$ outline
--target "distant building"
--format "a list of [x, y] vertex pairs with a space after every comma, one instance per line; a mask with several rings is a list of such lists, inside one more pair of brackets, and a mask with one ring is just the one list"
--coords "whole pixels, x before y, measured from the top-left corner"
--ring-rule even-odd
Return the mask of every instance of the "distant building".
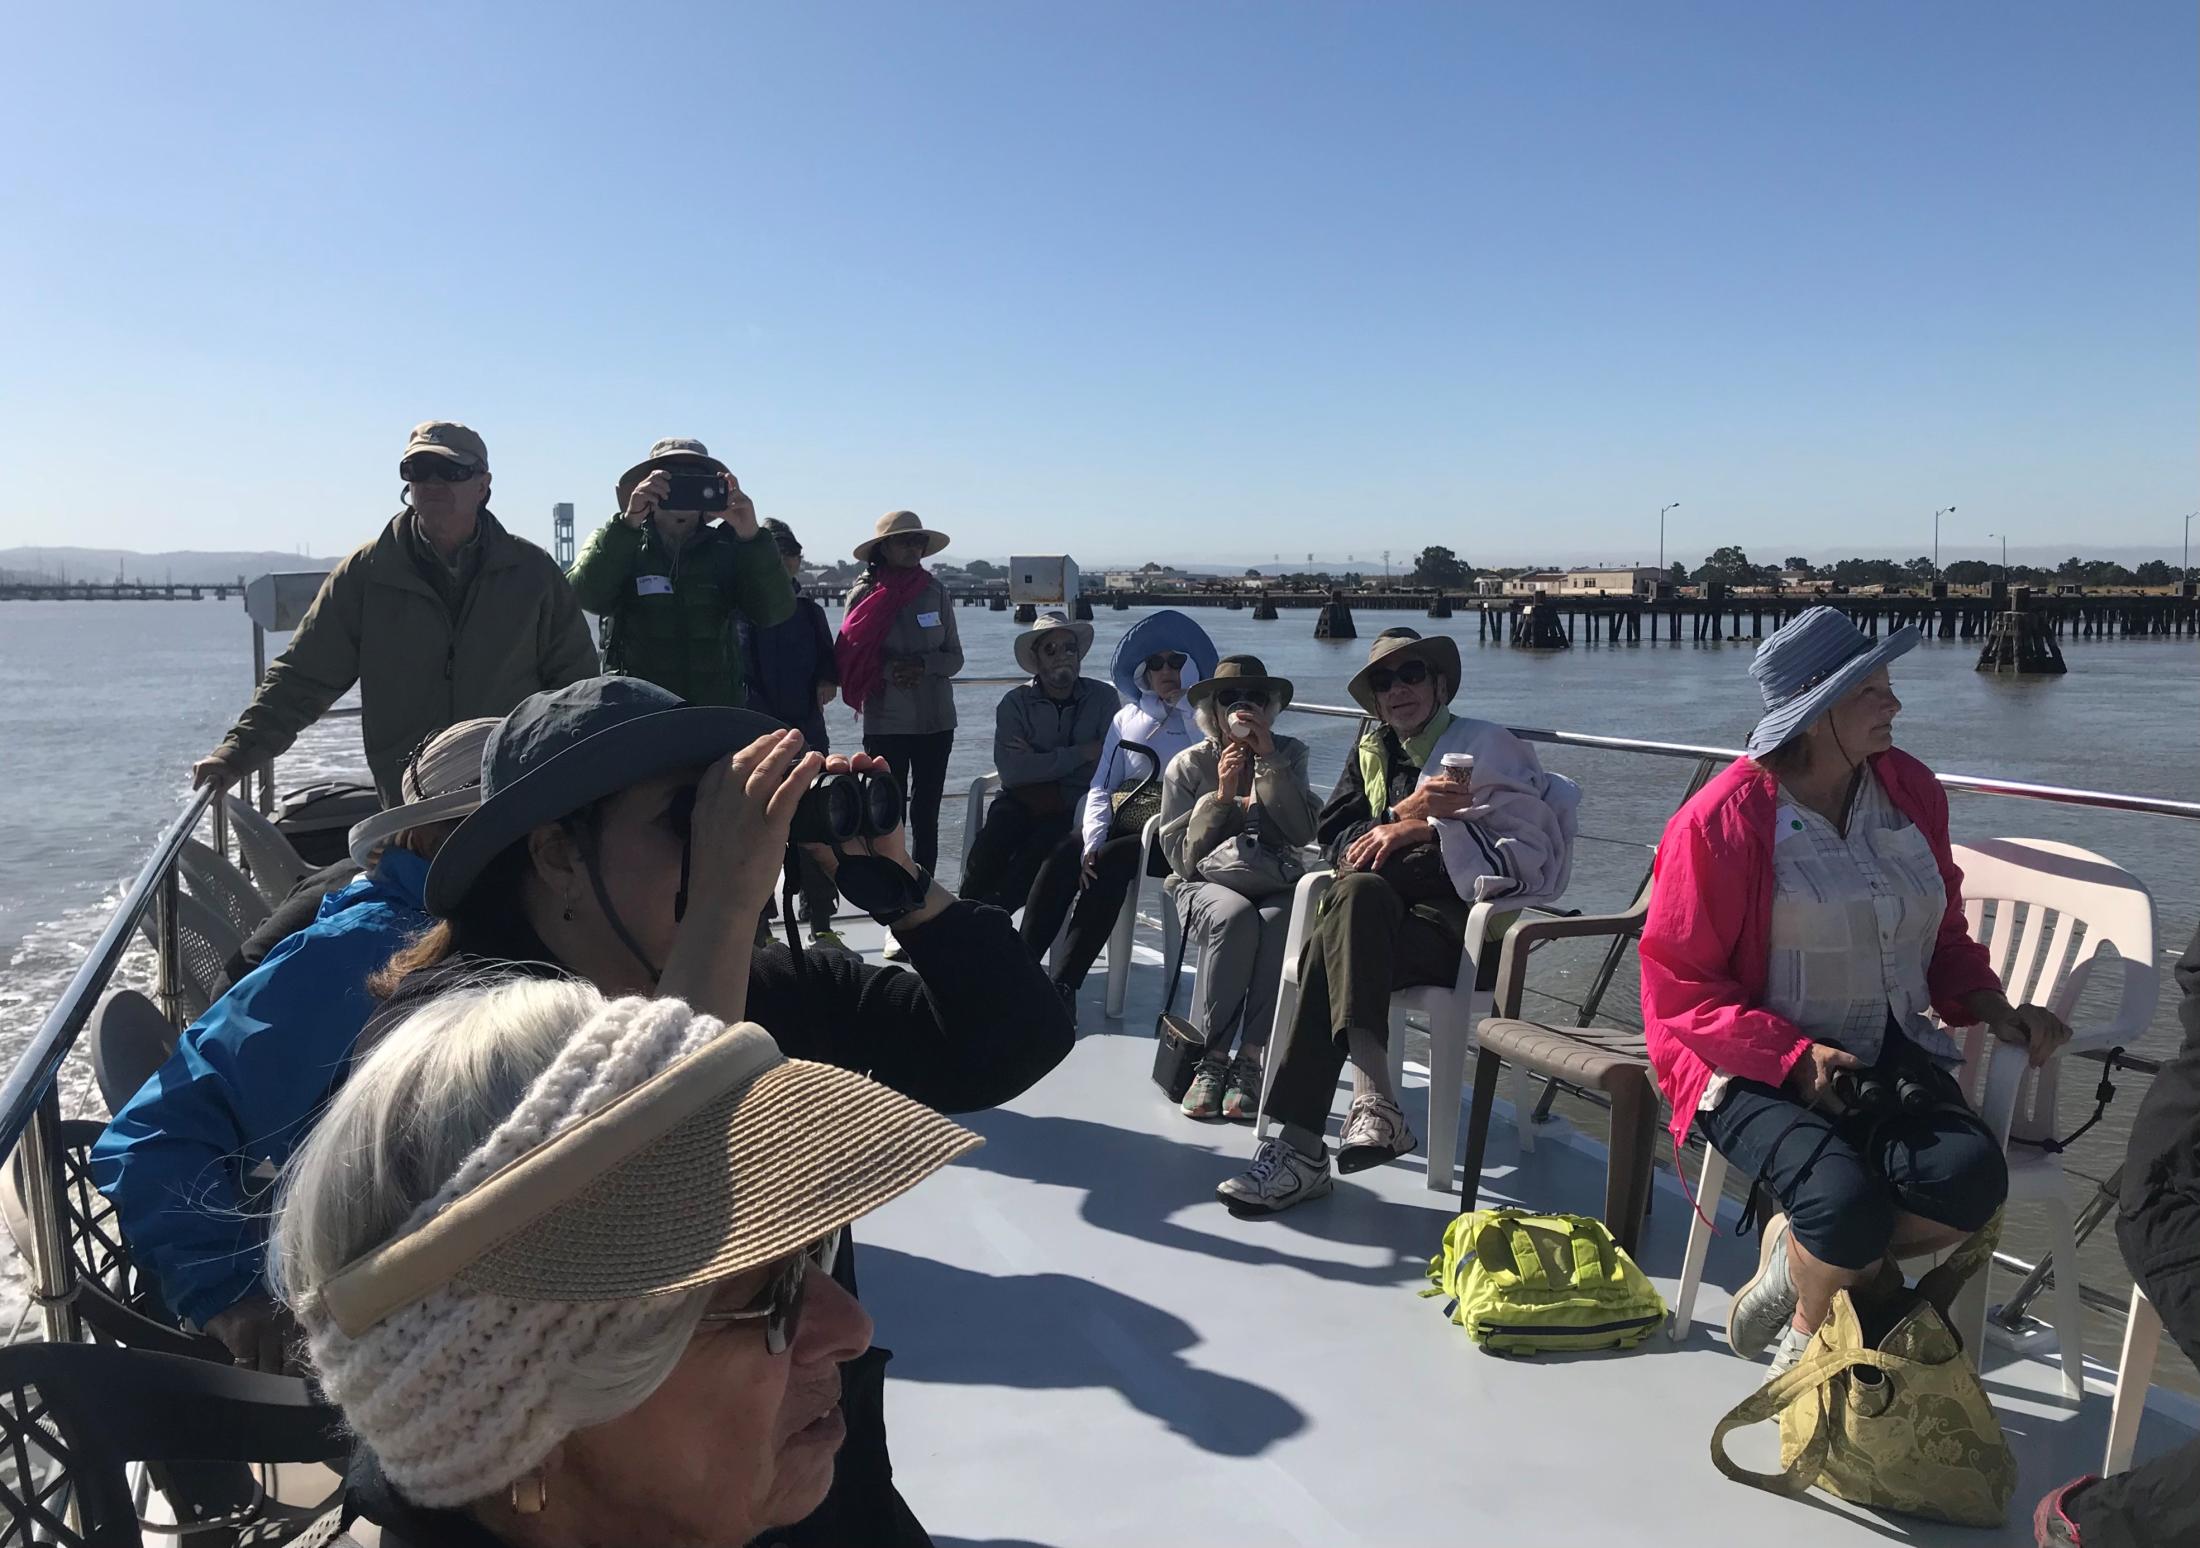
[[1531, 596], [1539, 592], [1556, 593], [1566, 588], [1567, 572], [1553, 571], [1525, 573], [1504, 579], [1502, 595], [1511, 596]]
[[1622, 568], [1577, 568], [1566, 571], [1560, 590], [1570, 596], [1611, 595], [1650, 597], [1655, 595], [1661, 572], [1653, 567], [1634, 566]]
[[1803, 589], [1819, 583], [1819, 578], [1807, 570], [1783, 569], [1777, 573], [1777, 584], [1784, 589]]

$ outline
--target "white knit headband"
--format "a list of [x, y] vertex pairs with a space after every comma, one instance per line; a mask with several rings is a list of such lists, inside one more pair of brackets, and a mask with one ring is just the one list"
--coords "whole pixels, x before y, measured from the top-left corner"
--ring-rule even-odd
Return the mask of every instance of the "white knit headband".
[[[567, 1434], [602, 1417], [576, 1413], [570, 1372], [601, 1351], [645, 1346], [680, 1315], [687, 1297], [671, 1295], [604, 1302], [527, 1302], [445, 1286], [386, 1318], [356, 1338], [346, 1336], [308, 1300], [299, 1310], [321, 1386], [374, 1454], [385, 1475], [406, 1497], [425, 1507], [451, 1507], [495, 1494], [540, 1464]], [[530, 1087], [522, 1101], [399, 1232], [413, 1229], [502, 1167], [688, 1056], [724, 1031], [724, 1024], [677, 1001], [624, 999], [608, 1003], [571, 1039]]]

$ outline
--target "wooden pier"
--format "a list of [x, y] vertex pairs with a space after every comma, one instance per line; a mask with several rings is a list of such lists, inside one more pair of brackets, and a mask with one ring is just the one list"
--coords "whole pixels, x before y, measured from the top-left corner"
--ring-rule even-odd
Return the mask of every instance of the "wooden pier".
[[241, 579], [233, 582], [189, 583], [129, 581], [99, 582], [21, 582], [0, 580], [0, 601], [21, 600], [54, 601], [198, 601], [210, 597], [220, 601], [243, 593], [244, 583]]
[[[2200, 600], [2189, 586], [2172, 593], [2053, 595], [1998, 587], [1983, 595], [1738, 594], [1713, 585], [1705, 595], [1654, 598], [1550, 593], [1505, 598], [1403, 590], [1350, 592], [1257, 590], [1198, 592], [1099, 591], [1090, 594], [1095, 604], [1119, 610], [1156, 607], [1245, 609], [1264, 620], [1289, 609], [1319, 613], [1340, 599], [1354, 611], [1409, 611], [1440, 619], [1472, 611], [1477, 639], [1534, 648], [1560, 648], [1577, 644], [1759, 640], [1810, 607], [1831, 605], [1871, 637], [1912, 625], [1931, 638], [1985, 644], [1999, 618], [2020, 607], [2035, 628], [2060, 649], [2084, 641], [2139, 638], [2200, 639]], [[987, 606], [988, 592], [958, 593], [962, 605]]]

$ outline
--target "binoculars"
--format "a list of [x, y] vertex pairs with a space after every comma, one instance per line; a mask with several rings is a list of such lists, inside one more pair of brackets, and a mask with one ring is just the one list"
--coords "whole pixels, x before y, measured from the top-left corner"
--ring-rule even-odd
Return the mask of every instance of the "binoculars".
[[[832, 773], [821, 776], [801, 797], [790, 826], [789, 842], [835, 846], [855, 840], [877, 838], [899, 826], [903, 817], [903, 792], [891, 774]], [[690, 837], [696, 792], [692, 786], [674, 796], [671, 815], [674, 828], [684, 845]]]
[[1845, 1107], [1867, 1115], [1882, 1116], [1900, 1113], [1916, 1115], [1932, 1111], [1941, 1101], [1940, 1093], [1925, 1081], [1911, 1074], [1891, 1076], [1870, 1071], [1839, 1069], [1832, 1076], [1831, 1089]]
[[836, 845], [854, 840], [876, 838], [897, 828], [903, 820], [903, 792], [898, 782], [889, 774], [859, 773], [832, 773], [821, 776], [801, 798], [790, 827], [790, 843]]

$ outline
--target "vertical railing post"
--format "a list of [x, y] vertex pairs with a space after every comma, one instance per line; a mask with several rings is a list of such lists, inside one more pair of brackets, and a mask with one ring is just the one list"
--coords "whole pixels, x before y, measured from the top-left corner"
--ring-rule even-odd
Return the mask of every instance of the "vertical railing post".
[[231, 859], [229, 825], [226, 806], [226, 794], [215, 797], [210, 807], [212, 846], [224, 859]]
[[32, 1228], [34, 1292], [40, 1305], [48, 1341], [76, 1341], [82, 1333], [76, 1307], [74, 1261], [68, 1247], [66, 1184], [62, 1171], [57, 1088], [50, 1085], [25, 1131], [13, 1164], [19, 1168], [25, 1206]]
[[177, 866], [170, 864], [161, 876], [155, 898], [155, 923], [157, 966], [157, 997], [163, 1014], [172, 1026], [182, 1027], [186, 1019], [183, 1014], [179, 930], [179, 883]]

